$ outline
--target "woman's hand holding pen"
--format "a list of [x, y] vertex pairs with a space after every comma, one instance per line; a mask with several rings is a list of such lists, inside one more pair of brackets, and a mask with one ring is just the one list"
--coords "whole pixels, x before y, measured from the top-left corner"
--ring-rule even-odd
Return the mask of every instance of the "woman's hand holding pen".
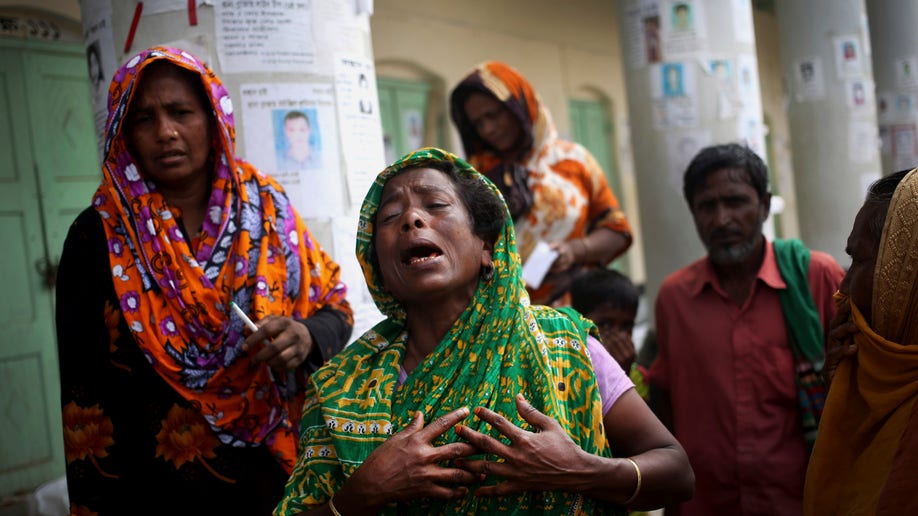
[[294, 370], [304, 362], [314, 348], [314, 342], [311, 334], [305, 325], [289, 317], [270, 315], [256, 322], [258, 329], [246, 338], [243, 344], [243, 349], [250, 350], [257, 350], [253, 357], [256, 362], [264, 362], [276, 371], [283, 372]]

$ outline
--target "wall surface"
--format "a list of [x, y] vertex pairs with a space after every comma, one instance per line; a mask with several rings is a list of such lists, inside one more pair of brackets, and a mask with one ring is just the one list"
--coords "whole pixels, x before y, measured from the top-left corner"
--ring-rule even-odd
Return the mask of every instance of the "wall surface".
[[0, 0], [0, 8], [11, 8], [20, 7], [35, 10], [45, 11], [65, 17], [77, 22], [80, 22], [80, 8], [78, 0]]

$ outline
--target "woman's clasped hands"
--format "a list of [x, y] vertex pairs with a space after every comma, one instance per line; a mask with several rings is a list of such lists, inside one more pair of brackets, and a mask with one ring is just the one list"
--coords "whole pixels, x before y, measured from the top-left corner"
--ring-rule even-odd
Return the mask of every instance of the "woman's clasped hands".
[[[463, 423], [473, 413], [466, 407], [456, 409], [425, 425], [423, 413], [417, 413], [410, 424], [374, 450], [333, 498], [340, 512], [378, 510], [387, 503], [421, 498], [456, 499], [466, 496], [473, 485], [475, 497], [501, 496], [526, 491], [572, 489], [576, 477], [571, 475], [571, 464], [583, 463], [572, 457], [589, 456], [564, 431], [558, 422], [534, 408], [521, 394], [516, 396], [517, 411], [535, 430], [528, 431], [515, 425], [501, 414], [482, 407], [476, 408], [473, 416], [487, 423], [510, 441], [508, 445], [498, 439], [472, 429]], [[461, 440], [437, 446], [434, 442], [452, 429]], [[498, 482], [481, 485], [488, 477], [499, 477]], [[485, 454], [496, 456], [497, 460], [470, 457]]]

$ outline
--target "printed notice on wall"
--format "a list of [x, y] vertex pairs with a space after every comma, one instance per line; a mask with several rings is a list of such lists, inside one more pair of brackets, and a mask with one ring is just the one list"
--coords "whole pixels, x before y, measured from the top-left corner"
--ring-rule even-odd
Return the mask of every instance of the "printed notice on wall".
[[83, 34], [86, 47], [87, 68], [90, 81], [90, 87], [93, 104], [93, 112], [97, 141], [99, 145], [98, 151], [100, 163], [103, 157], [104, 132], [108, 113], [107, 98], [110, 82], [118, 66], [115, 55], [115, 49], [113, 39], [111, 2], [107, 0], [82, 0], [81, 5], [81, 12], [84, 30]]
[[316, 67], [319, 74], [330, 75], [334, 74], [336, 56], [343, 55], [363, 55], [371, 48], [369, 14], [365, 12], [361, 14], [355, 9], [354, 0], [325, 0], [313, 3], [313, 18], [321, 22], [314, 25], [316, 46], [323, 49], [316, 57]]
[[332, 85], [325, 83], [274, 83], [270, 84], [244, 84], [240, 86], [245, 129], [245, 144], [247, 159], [280, 182], [287, 192], [293, 204], [304, 218], [324, 218], [345, 213], [345, 205], [338, 153], [336, 121]]
[[918, 59], [914, 56], [900, 58], [895, 60], [896, 86], [902, 89], [914, 89], [918, 88]]
[[851, 78], [863, 76], [864, 66], [861, 47], [859, 39], [856, 35], [833, 37], [836, 71], [838, 78]]
[[825, 85], [821, 59], [817, 57], [807, 57], [794, 62], [795, 101], [802, 102], [820, 100], [825, 97]]
[[[156, 14], [179, 11], [186, 11], [190, 8], [188, 0], [144, 0], [143, 15], [146, 16]], [[195, 0], [195, 5], [198, 7], [209, 4], [213, 6], [213, 1], [209, 0]]]
[[314, 71], [316, 51], [312, 28], [312, 0], [216, 0], [215, 5], [215, 23], [220, 64], [224, 73], [275, 72], [309, 73]]
[[894, 160], [894, 165], [896, 170], [915, 167], [916, 158], [918, 158], [918, 137], [916, 137], [916, 126], [913, 122], [906, 124], [897, 124], [890, 127], [891, 148]]
[[643, 68], [649, 63], [657, 63], [662, 60], [661, 35], [661, 26], [658, 1], [654, 0], [641, 0], [627, 10], [626, 15], [627, 24], [626, 25], [628, 57], [629, 66], [636, 69]]
[[866, 164], [876, 159], [880, 140], [876, 124], [868, 121], [850, 121], [848, 128], [848, 158], [852, 163]]
[[663, 55], [666, 60], [681, 56], [688, 57], [706, 49], [707, 43], [707, 33], [705, 15], [703, 9], [703, 3], [697, 0], [666, 0], [660, 12], [663, 41]]
[[343, 155], [345, 160], [348, 194], [351, 202], [359, 206], [376, 176], [385, 166], [385, 156], [382, 129], [378, 106], [375, 70], [372, 60], [354, 57], [338, 56], [336, 60], [335, 77], [335, 87]]
[[651, 82], [651, 92], [653, 99], [653, 114], [654, 128], [659, 129], [693, 127], [699, 125], [699, 117], [697, 87], [696, 68], [690, 61], [683, 62], [667, 62], [650, 66]]
[[666, 144], [667, 162], [669, 166], [669, 181], [675, 191], [681, 192], [684, 173], [692, 158], [703, 148], [711, 144], [713, 140], [710, 130], [703, 130], [679, 131], [668, 131], [665, 136]]

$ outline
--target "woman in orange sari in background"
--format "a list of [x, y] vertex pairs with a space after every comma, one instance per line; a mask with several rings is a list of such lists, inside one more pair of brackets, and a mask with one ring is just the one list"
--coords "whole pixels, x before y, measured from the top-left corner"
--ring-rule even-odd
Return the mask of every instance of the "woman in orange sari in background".
[[541, 240], [559, 252], [544, 282], [536, 289], [527, 286], [533, 304], [568, 304], [566, 295], [576, 273], [585, 268], [605, 266], [628, 249], [632, 242], [631, 228], [597, 161], [582, 145], [560, 138], [549, 113], [528, 81], [510, 66], [497, 62], [486, 62], [479, 65], [458, 84], [451, 93], [451, 116], [460, 134], [468, 161], [497, 185], [507, 202], [515, 227], [519, 252], [524, 264]]

